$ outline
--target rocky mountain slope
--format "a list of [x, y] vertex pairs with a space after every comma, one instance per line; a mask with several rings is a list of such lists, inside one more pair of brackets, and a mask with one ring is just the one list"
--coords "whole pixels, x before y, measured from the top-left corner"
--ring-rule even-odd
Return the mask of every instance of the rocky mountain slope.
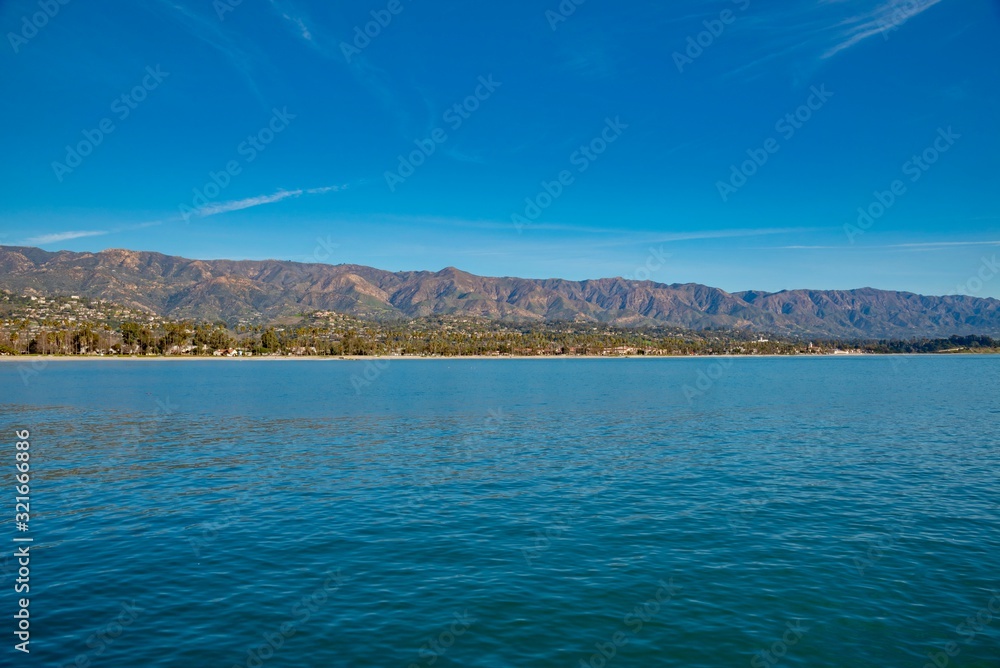
[[803, 290], [731, 293], [699, 284], [666, 284], [610, 278], [580, 281], [480, 277], [450, 267], [440, 271], [390, 272], [358, 265], [305, 264], [285, 261], [194, 260], [155, 253], [113, 249], [97, 253], [49, 252], [35, 248], [0, 246], [0, 288], [21, 294], [74, 295], [103, 298], [173, 318], [267, 321], [312, 310], [334, 310], [365, 318], [403, 318], [437, 314], [467, 314], [491, 319], [606, 322], [621, 325], [666, 324], [694, 329], [741, 328], [814, 337], [903, 338], [960, 334], [1000, 335], [1000, 300], [964, 296], [935, 297], [867, 288], [845, 291]]

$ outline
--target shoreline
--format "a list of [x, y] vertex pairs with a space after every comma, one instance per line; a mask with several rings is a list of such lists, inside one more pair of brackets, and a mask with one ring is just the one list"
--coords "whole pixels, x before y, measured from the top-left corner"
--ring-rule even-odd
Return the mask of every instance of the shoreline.
[[0, 355], [0, 364], [4, 363], [45, 361], [60, 362], [85, 361], [90, 362], [122, 362], [126, 361], [149, 362], [249, 362], [312, 361], [339, 361], [352, 362], [363, 361], [390, 362], [395, 361], [528, 360], [689, 360], [775, 358], [802, 359], [821, 358], [842, 358], [849, 359], [883, 357], [951, 356], [999, 354], [987, 352], [937, 352], [933, 353], [865, 353], [835, 354], [831, 353], [788, 355], [779, 354], [739, 355], [731, 354], [709, 355], [580, 355], [488, 356], [481, 355], [447, 356], [263, 356], [241, 357], [191, 356], [149, 356], [31, 355]]

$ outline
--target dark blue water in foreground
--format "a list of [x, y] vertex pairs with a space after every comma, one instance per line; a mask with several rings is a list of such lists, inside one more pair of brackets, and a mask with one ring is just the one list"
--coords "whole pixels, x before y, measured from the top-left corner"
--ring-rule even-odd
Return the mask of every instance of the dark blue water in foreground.
[[[384, 368], [349, 361], [58, 362], [25, 376], [17, 363], [0, 363], [4, 466], [13, 476], [13, 428], [30, 429], [32, 470], [31, 657], [13, 651], [14, 567], [7, 558], [0, 604], [0, 664], [62, 666], [637, 666], [727, 667], [732, 666], [1000, 666], [1000, 356], [847, 359], [394, 361]], [[6, 554], [13, 553], [13, 488], [6, 496]]]

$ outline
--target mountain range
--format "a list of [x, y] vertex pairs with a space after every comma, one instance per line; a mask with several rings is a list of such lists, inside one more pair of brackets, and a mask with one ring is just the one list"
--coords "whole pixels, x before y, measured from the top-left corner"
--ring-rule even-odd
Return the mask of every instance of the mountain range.
[[364, 266], [277, 261], [194, 260], [152, 252], [111, 249], [95, 253], [49, 252], [37, 248], [4, 246], [0, 248], [0, 289], [20, 294], [49, 296], [76, 295], [104, 299], [173, 319], [269, 322], [311, 311], [336, 311], [367, 319], [411, 318], [446, 314], [512, 321], [590, 321], [625, 326], [669, 325], [691, 329], [741, 329], [812, 338], [890, 338], [941, 337], [956, 334], [1000, 335], [1000, 300], [965, 296], [929, 296], [878, 289], [753, 291], [731, 293], [701, 284], [667, 284], [611, 278], [577, 281], [567, 280], [481, 277], [450, 267], [437, 272], [415, 271], [392, 272]]

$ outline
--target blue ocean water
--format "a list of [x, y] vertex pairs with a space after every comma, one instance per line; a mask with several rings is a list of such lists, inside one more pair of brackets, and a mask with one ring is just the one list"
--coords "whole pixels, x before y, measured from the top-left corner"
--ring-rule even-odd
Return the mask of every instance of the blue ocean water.
[[[4, 548], [1, 664], [52, 666], [437, 666], [687, 666], [1000, 667], [1000, 356], [563, 360], [55, 362], [46, 365], [0, 364], [3, 449], [13, 488], [14, 429], [31, 431], [31, 655], [14, 652], [14, 542]], [[12, 488], [8, 539], [16, 535]]]

